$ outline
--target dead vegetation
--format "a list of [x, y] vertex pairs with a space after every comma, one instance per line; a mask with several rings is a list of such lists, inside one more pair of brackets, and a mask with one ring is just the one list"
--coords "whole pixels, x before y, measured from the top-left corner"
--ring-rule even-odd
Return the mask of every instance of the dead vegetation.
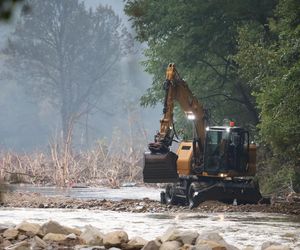
[[79, 183], [87, 185], [100, 184], [116, 188], [123, 182], [137, 182], [141, 181], [142, 175], [141, 163], [143, 154], [142, 144], [137, 143], [133, 144], [124, 139], [119, 132], [109, 143], [104, 140], [97, 142], [94, 147], [88, 150], [82, 151], [71, 150], [67, 145], [62, 146], [58, 143], [51, 143], [48, 152], [37, 152], [29, 154], [25, 153], [20, 154], [11, 151], [7, 152], [1, 152], [0, 159], [0, 176], [5, 182], [14, 183], [49, 184], [64, 186], [71, 186]]

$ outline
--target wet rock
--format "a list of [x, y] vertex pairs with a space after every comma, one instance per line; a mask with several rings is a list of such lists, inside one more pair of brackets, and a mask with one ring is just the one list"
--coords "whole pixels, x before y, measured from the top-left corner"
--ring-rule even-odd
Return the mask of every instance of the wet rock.
[[130, 240], [129, 241], [124, 248], [126, 250], [138, 250], [142, 249], [147, 242], [146, 240], [140, 237], [135, 237]]
[[160, 248], [160, 250], [174, 250], [178, 249], [183, 245], [180, 242], [176, 241], [166, 241], [164, 242], [163, 242]]
[[276, 246], [274, 245], [278, 246], [276, 245], [282, 245], [280, 243], [268, 241], [266, 242], [264, 242], [261, 247], [261, 250], [265, 250], [267, 248], [271, 246]]
[[41, 233], [42, 231], [43, 235], [45, 235], [49, 233], [60, 234], [65, 234], [67, 235], [73, 233], [80, 236], [81, 232], [79, 229], [73, 228], [68, 227], [60, 225], [58, 222], [50, 220], [50, 221], [42, 225], [41, 229]]
[[19, 234], [17, 238], [19, 240], [17, 241], [22, 241], [28, 238], [28, 236], [23, 234]]
[[51, 233], [47, 233], [43, 238], [44, 241], [56, 241], [54, 242], [64, 241], [66, 239], [66, 235], [65, 234]]
[[186, 244], [179, 249], [180, 250], [212, 250], [212, 247], [210, 247], [206, 245], [202, 246], [198, 246], [187, 244]]
[[198, 249], [196, 250], [228, 250], [228, 248], [222, 244], [219, 243], [214, 241], [208, 240], [200, 240], [196, 246], [197, 248], [194, 250]]
[[113, 247], [121, 247], [123, 244], [128, 242], [128, 236], [126, 232], [124, 231], [113, 231], [115, 232], [111, 232], [105, 235], [104, 234], [103, 241], [104, 246], [108, 248]]
[[8, 240], [6, 239], [5, 238], [1, 244], [0, 248], [0, 250], [2, 246], [4, 248], [11, 245], [12, 243]]
[[31, 250], [31, 246], [29, 242], [27, 241], [23, 241], [19, 242], [15, 244], [9, 246], [4, 249], [6, 250]]
[[217, 243], [220, 247], [221, 246], [225, 247], [225, 249], [230, 250], [237, 250], [239, 249], [234, 246], [229, 244], [224, 240], [222, 236], [221, 237], [218, 233], [212, 232], [207, 232], [200, 234], [197, 239], [195, 245], [199, 245], [203, 244], [203, 242], [209, 241]]
[[0, 224], [0, 233], [2, 233], [9, 228], [9, 226], [5, 224]]
[[190, 230], [182, 231], [173, 228], [169, 228], [161, 238], [162, 242], [169, 241], [173, 241], [175, 240], [180, 242], [183, 244], [194, 244], [196, 240], [199, 235], [198, 232]]
[[22, 224], [17, 225], [16, 229], [20, 231], [27, 232], [28, 232], [30, 236], [30, 232], [31, 233], [34, 235], [38, 234], [39, 230], [40, 232], [41, 226], [39, 224], [33, 223], [29, 223], [25, 221], [21, 223]]
[[37, 236], [35, 236], [32, 241], [32, 248], [35, 249], [41, 248], [44, 249], [47, 247], [47, 243], [39, 237]]
[[161, 243], [157, 240], [154, 240], [147, 242], [142, 249], [143, 250], [159, 250], [161, 245]]
[[8, 240], [13, 239], [15, 239], [18, 235], [19, 231], [18, 230], [13, 228], [10, 228], [6, 230], [3, 232], [3, 237]]
[[279, 245], [272, 245], [264, 249], [267, 250], [291, 250], [291, 248], [287, 246]]
[[103, 244], [103, 240], [104, 234], [100, 232], [100, 230], [92, 226], [88, 225], [80, 236], [84, 243], [90, 245], [95, 245], [102, 246]]
[[73, 233], [70, 234], [65, 237], [68, 239], [73, 240], [77, 239], [77, 236]]

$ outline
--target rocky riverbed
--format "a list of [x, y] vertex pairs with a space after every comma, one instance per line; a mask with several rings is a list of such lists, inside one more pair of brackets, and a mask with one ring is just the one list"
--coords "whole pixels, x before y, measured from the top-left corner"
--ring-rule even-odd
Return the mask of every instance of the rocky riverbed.
[[[44, 195], [33, 192], [20, 191], [8, 192], [4, 195], [0, 208], [0, 249], [26, 250], [31, 249], [79, 249], [85, 250], [98, 249], [178, 249], [182, 250], [195, 249], [278, 249], [300, 249], [300, 229], [299, 216], [300, 206], [298, 202], [292, 200], [283, 202], [275, 202], [271, 204], [251, 205], [240, 205], [236, 206], [210, 201], [201, 204], [198, 208], [191, 210], [186, 207], [180, 207], [160, 204], [157, 198], [146, 192], [147, 196], [156, 198], [156, 200], [147, 198], [139, 199], [127, 199], [127, 195], [115, 196], [115, 200], [99, 198], [90, 199], [66, 197], [66, 195]], [[28, 224], [34, 224], [41, 228], [49, 223], [49, 219], [59, 220], [63, 225], [56, 226], [62, 228], [73, 228], [72, 232], [68, 231], [56, 237], [57, 232], [41, 233], [40, 229], [35, 233], [29, 233], [20, 226], [25, 218]], [[86, 231], [90, 233], [101, 233], [102, 243], [92, 243], [83, 238]], [[125, 239], [117, 245], [104, 244], [104, 235], [120, 235], [115, 237], [121, 240], [124, 235]], [[197, 236], [191, 242], [186, 242], [181, 239], [185, 234]], [[8, 229], [14, 233], [15, 237], [7, 236], [8, 232], [4, 233]], [[169, 234], [178, 235], [167, 238]], [[133, 248], [132, 244], [136, 244]]]
[[[164, 205], [157, 201], [146, 198], [142, 199], [126, 199], [115, 201], [117, 200], [97, 199], [83, 199], [69, 198], [62, 196], [44, 196], [38, 193], [9, 192], [9, 193], [4, 194], [3, 201], [1, 205], [3, 207], [47, 208], [58, 208], [81, 209], [96, 209], [127, 212], [140, 213], [144, 213], [148, 212], [153, 213], [190, 211], [190, 209], [186, 207], [180, 206]], [[253, 212], [276, 213], [296, 215], [300, 215], [300, 203], [292, 201], [290, 202], [275, 202], [271, 204], [245, 205], [241, 205], [235, 206], [230, 204], [226, 204], [214, 201], [208, 201], [203, 203], [198, 207], [192, 210], [196, 212]]]
[[[98, 228], [88, 225], [82, 230], [78, 228], [64, 226], [55, 221], [49, 221], [41, 225], [36, 223], [31, 223], [24, 221], [17, 225], [10, 225], [0, 224], [0, 249], [13, 250], [63, 249], [86, 250], [102, 250], [107, 249], [116, 250], [120, 249], [129, 250], [216, 250], [239, 250], [233, 245], [229, 244], [217, 232], [205, 232], [199, 233], [194, 230], [179, 230], [175, 228], [170, 228], [160, 236], [148, 241], [139, 236], [130, 238], [126, 232], [121, 230], [104, 233]], [[281, 244], [266, 241], [261, 245], [260, 249], [265, 250], [287, 250], [292, 248]], [[247, 246], [244, 250], [253, 250], [253, 247]]]

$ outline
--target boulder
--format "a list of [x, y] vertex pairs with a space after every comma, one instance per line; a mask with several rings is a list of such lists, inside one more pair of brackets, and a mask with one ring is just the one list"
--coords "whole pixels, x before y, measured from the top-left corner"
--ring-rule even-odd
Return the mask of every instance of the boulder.
[[32, 241], [32, 248], [35, 249], [40, 249], [38, 248], [45, 249], [47, 247], [47, 243], [39, 237], [37, 236], [35, 236]]
[[279, 245], [272, 245], [264, 249], [267, 250], [291, 250], [291, 248], [287, 246]]
[[0, 246], [0, 249], [3, 249], [1, 247], [5, 248], [6, 247], [12, 245], [12, 243], [8, 240], [5, 239], [5, 241], [4, 239]]
[[199, 240], [199, 241], [195, 247], [197, 248], [193, 249], [191, 250], [228, 250], [228, 248], [222, 244], [214, 241], [208, 240]]
[[206, 233], [201, 233], [198, 237], [196, 241], [195, 245], [200, 245], [204, 243], [202, 242], [208, 241], [218, 243], [219, 246], [222, 246], [226, 248], [224, 249], [231, 250], [237, 250], [239, 249], [234, 246], [229, 244], [224, 240], [222, 236], [221, 237], [218, 233], [212, 232], [204, 232]]
[[42, 234], [45, 235], [49, 233], [60, 234], [65, 234], [67, 235], [73, 233], [80, 236], [81, 232], [79, 229], [73, 228], [68, 227], [60, 225], [58, 222], [50, 220], [50, 221], [42, 225], [41, 230]]
[[64, 234], [50, 233], [47, 233], [43, 238], [44, 241], [53, 241], [58, 242], [63, 241], [68, 237]]
[[161, 245], [161, 243], [157, 240], [154, 240], [147, 242], [142, 249], [143, 250], [159, 250]]
[[194, 244], [196, 240], [199, 235], [197, 231], [188, 230], [184, 231], [181, 231], [173, 228], [169, 228], [164, 234], [161, 238], [162, 242], [169, 241], [175, 241], [173, 240], [179, 241], [183, 244]]
[[19, 242], [15, 244], [9, 246], [4, 249], [8, 250], [31, 250], [31, 244], [27, 241], [22, 241], [20, 242]]
[[176, 240], [172, 241], [167, 241], [163, 242], [160, 248], [158, 249], [163, 250], [174, 250], [179, 249], [182, 245], [183, 244], [178, 241], [174, 241]]
[[28, 238], [28, 236], [23, 234], [19, 234], [17, 238], [18, 241], [22, 241]]
[[19, 231], [18, 230], [13, 228], [10, 228], [6, 230], [3, 232], [3, 237], [8, 240], [13, 239], [15, 239], [18, 235]]
[[85, 230], [81, 233], [80, 237], [83, 241], [85, 244], [90, 245], [95, 245], [102, 246], [103, 244], [103, 240], [104, 234], [100, 232], [100, 230], [92, 226], [89, 225], [85, 227]]
[[183, 245], [180, 249], [181, 250], [208, 250], [200, 246], [197, 246], [189, 244], [187, 244]]
[[23, 222], [16, 227], [17, 230], [25, 232], [32, 233], [33, 235], [37, 235], [39, 232], [41, 228], [41, 226], [40, 225], [35, 223], [30, 223], [25, 221]]
[[125, 250], [138, 250], [142, 249], [147, 242], [146, 240], [140, 237], [135, 237], [131, 239], [130, 239], [128, 243], [124, 247]]
[[116, 231], [108, 233], [103, 237], [103, 243], [106, 248], [115, 247], [120, 247], [126, 243], [128, 242], [128, 237], [127, 232], [119, 230], [121, 231]]
[[9, 228], [9, 226], [5, 224], [0, 223], [0, 233], [2, 233]]

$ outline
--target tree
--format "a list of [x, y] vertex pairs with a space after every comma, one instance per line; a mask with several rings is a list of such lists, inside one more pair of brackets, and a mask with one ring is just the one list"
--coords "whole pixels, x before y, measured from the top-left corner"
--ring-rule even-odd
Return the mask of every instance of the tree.
[[9, 40], [9, 44], [6, 53], [9, 57], [8, 64], [10, 69], [14, 69], [14, 75], [18, 75], [22, 84], [27, 84], [27, 89], [41, 99], [45, 99], [52, 103], [59, 110], [62, 124], [63, 137], [65, 142], [72, 133], [73, 126], [80, 116], [90, 111], [111, 83], [113, 70], [120, 59], [128, 50], [130, 46], [130, 36], [122, 25], [120, 18], [115, 14], [111, 8], [100, 5], [94, 10], [87, 10], [83, 2], [76, 0], [51, 0], [44, 1], [30, 0], [26, 2], [31, 8], [30, 13], [23, 13], [14, 33]]
[[[275, 17], [268, 22], [269, 34], [266, 35], [265, 31], [253, 24], [247, 25], [240, 29], [239, 40], [239, 52], [235, 58], [240, 66], [240, 75], [251, 84], [254, 91], [260, 111], [260, 137], [265, 144], [269, 145], [276, 156], [281, 158], [281, 164], [279, 168], [279, 173], [288, 172], [290, 167], [295, 170], [294, 181], [296, 181], [298, 190], [300, 190], [300, 127], [300, 52], [300, 6], [298, 0], [280, 0], [275, 12]], [[272, 177], [274, 174], [274, 166], [272, 166]]]
[[165, 1], [127, 0], [125, 10], [130, 17], [137, 32], [137, 38], [142, 42], [147, 42], [149, 48], [145, 53], [147, 57], [145, 64], [148, 71], [154, 75], [153, 85], [142, 99], [142, 103], [146, 105], [153, 105], [163, 97], [161, 90], [161, 84], [163, 80], [165, 65], [170, 62], [175, 62], [193, 91], [211, 112], [214, 119], [220, 123], [224, 117], [237, 119], [241, 125], [257, 124], [259, 120], [259, 113], [256, 107], [255, 98], [251, 95], [252, 89], [237, 73], [238, 66], [232, 58], [237, 52], [238, 27], [246, 22], [254, 22], [263, 27], [267, 20], [272, 14], [272, 10], [277, 1], [273, 0], [223, 1], [218, 0], [206, 1], [179, 1], [171, 0]]
[[[21, 2], [23, 1], [21, 0], [0, 0], [0, 21], [1, 19], [5, 20], [9, 20], [13, 11], [14, 7], [15, 7], [16, 3]], [[26, 6], [25, 8], [27, 8]]]

